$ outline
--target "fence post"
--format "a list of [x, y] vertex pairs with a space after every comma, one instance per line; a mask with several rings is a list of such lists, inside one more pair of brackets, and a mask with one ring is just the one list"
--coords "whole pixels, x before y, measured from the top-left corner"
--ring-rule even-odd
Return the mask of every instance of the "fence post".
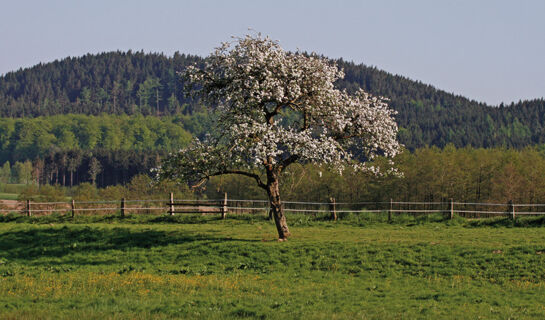
[[452, 198], [450, 200], [450, 219], [452, 220], [454, 217], [454, 202]]
[[329, 202], [330, 200], [330, 210], [331, 214], [330, 219], [336, 221], [337, 219], [336, 206], [336, 202], [334, 197], [330, 197]]
[[392, 218], [393, 204], [393, 200], [394, 199], [390, 198], [390, 206], [388, 212], [388, 222], [391, 222]]
[[512, 202], [511, 205], [511, 210], [512, 220], [515, 220], [516, 219], [515, 206]]
[[75, 202], [72, 198], [71, 203], [71, 217], [74, 218], [75, 214]]
[[226, 218], [227, 210], [227, 194], [225, 191], [224, 196], [224, 198], [223, 205], [221, 213], [222, 215], [222, 219], [225, 219]]
[[513, 203], [512, 199], [511, 201], [510, 199], [507, 204], [508, 206], [508, 210], [507, 214], [510, 214], [511, 217], [514, 221], [515, 217], [515, 209]]
[[174, 199], [173, 194], [171, 191], [170, 196], [169, 211], [169, 215], [172, 216], [174, 215]]
[[29, 217], [32, 216], [31, 207], [31, 203], [30, 199], [27, 199], [26, 204], [27, 217], [28, 215]]
[[125, 217], [125, 198], [122, 198], [121, 201], [121, 217]]

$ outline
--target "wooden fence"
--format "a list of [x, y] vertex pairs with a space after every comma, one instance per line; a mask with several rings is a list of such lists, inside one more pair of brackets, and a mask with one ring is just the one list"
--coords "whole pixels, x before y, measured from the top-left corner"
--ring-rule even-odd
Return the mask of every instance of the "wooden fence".
[[[25, 202], [15, 201], [0, 201], [0, 214], [15, 213], [24, 214], [28, 216], [56, 213], [74, 216], [78, 215], [101, 214], [118, 214], [122, 216], [129, 214], [166, 214], [170, 215], [194, 213], [199, 214], [219, 214], [224, 218], [229, 214], [269, 214], [270, 209], [268, 200], [254, 200], [228, 199], [226, 193], [224, 199], [175, 199], [171, 193], [169, 199], [132, 200], [126, 199], [103, 201], [34, 202], [29, 200]], [[477, 218], [501, 216], [508, 216], [514, 219], [518, 216], [537, 215], [545, 215], [545, 204], [485, 203], [461, 202], [451, 200], [446, 202], [404, 202], [391, 200], [387, 202], [336, 202], [333, 197], [327, 202], [311, 202], [283, 201], [284, 211], [288, 214], [293, 213], [314, 215], [321, 214], [329, 214], [334, 221], [339, 215], [349, 213], [355, 214], [366, 213], [387, 214], [390, 221], [393, 215], [404, 214], [423, 215], [435, 213], [440, 213], [452, 218], [456, 215], [467, 218]]]

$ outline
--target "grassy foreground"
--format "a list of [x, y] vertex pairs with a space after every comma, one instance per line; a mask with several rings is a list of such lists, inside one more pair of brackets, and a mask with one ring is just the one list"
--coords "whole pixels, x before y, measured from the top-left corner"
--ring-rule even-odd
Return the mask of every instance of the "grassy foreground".
[[229, 219], [225, 221], [168, 219], [107, 219], [91, 222], [82, 218], [72, 222], [53, 217], [48, 219], [5, 219], [0, 225], [0, 319], [151, 319], [174, 318], [341, 319], [452, 318], [521, 319], [545, 317], [545, 227], [514, 227], [504, 222], [474, 225], [459, 221], [418, 223], [409, 219], [389, 224], [380, 221], [324, 222], [291, 219], [293, 237], [285, 244], [274, 241], [276, 233], [272, 223], [260, 219]]

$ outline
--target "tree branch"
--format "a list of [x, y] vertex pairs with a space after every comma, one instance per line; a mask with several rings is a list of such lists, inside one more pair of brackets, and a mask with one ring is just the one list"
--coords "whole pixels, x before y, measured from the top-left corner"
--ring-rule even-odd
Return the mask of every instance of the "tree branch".
[[299, 156], [297, 155], [292, 155], [290, 156], [282, 161], [281, 161], [279, 166], [280, 172], [282, 172], [290, 165], [295, 162], [299, 159]]
[[260, 187], [266, 190], [267, 189], [267, 185], [266, 184], [262, 182], [261, 178], [257, 174], [251, 173], [245, 171], [237, 170], [224, 170], [222, 171], [207, 175], [197, 184], [197, 187], [201, 185], [212, 177], [214, 176], [218, 176], [226, 174], [237, 174], [246, 176], [254, 179], [259, 187]]

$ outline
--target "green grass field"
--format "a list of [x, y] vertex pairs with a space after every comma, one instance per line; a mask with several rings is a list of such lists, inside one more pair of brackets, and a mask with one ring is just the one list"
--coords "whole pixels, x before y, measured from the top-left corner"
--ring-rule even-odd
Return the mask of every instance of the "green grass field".
[[24, 189], [28, 185], [24, 184], [8, 184], [0, 183], [0, 200], [17, 200], [19, 196], [19, 195]]
[[200, 217], [131, 217], [124, 219], [109, 217], [77, 217], [74, 221], [62, 216], [30, 218], [11, 215], [2, 219], [0, 225], [0, 319], [129, 319], [198, 318], [227, 319], [231, 318], [270, 319], [382, 319], [442, 318], [527, 319], [545, 317], [545, 229], [541, 218], [515, 224], [506, 220], [491, 220], [475, 223], [458, 220], [399, 218], [390, 225], [378, 219], [347, 219], [339, 222], [313, 221], [305, 217], [290, 217], [292, 239], [283, 243], [275, 241], [276, 232], [272, 223], [260, 218], [231, 218], [224, 221]]
[[20, 194], [10, 193], [6, 193], [0, 192], [0, 200], [17, 200], [19, 195]]

